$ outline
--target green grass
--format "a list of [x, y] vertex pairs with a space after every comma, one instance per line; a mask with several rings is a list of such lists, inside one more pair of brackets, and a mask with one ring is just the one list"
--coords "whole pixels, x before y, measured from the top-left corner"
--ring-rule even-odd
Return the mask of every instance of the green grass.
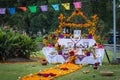
[[[108, 63], [106, 56], [104, 56], [103, 65], [101, 66], [99, 66], [99, 70], [94, 70], [92, 66], [93, 65], [91, 65], [84, 67], [81, 69], [77, 71], [70, 74], [59, 77], [54, 79], [55, 80], [108, 80], [106, 79], [111, 80], [120, 80], [120, 65], [112, 65]], [[40, 62], [36, 63], [23, 63], [7, 64], [0, 64], [0, 80], [16, 80], [19, 78], [17, 77], [22, 77], [29, 74], [33, 73], [33, 74], [41, 70], [53, 67], [54, 66], [56, 65], [48, 64], [46, 65], [48, 66], [42, 66]], [[100, 73], [101, 70], [113, 71], [114, 72], [114, 76], [101, 76]], [[112, 53], [108, 51], [108, 54], [110, 58], [111, 61], [113, 57], [113, 54]], [[90, 72], [86, 74], [85, 74], [82, 72], [86, 70], [89, 70]], [[37, 56], [45, 57], [41, 54], [41, 53], [40, 51], [40, 55], [38, 52]], [[96, 77], [93, 77], [94, 76]]]

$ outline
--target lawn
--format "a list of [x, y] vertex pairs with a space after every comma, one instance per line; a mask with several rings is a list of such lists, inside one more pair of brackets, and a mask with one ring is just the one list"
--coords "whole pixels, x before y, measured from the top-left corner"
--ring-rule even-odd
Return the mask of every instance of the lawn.
[[[120, 64], [118, 65], [113, 65], [108, 63], [106, 56], [104, 56], [103, 64], [101, 67], [100, 65], [98, 70], [94, 70], [92, 65], [85, 66], [81, 69], [77, 71], [67, 75], [56, 78], [53, 80], [108, 80], [106, 79], [111, 80], [120, 80]], [[40, 62], [30, 62], [26, 63], [16, 63], [10, 64], [8, 63], [4, 64], [0, 64], [0, 80], [16, 80], [20, 77], [22, 77], [29, 74], [33, 74], [41, 70], [49, 68], [55, 66], [55, 64], [47, 64], [47, 66], [42, 66]], [[114, 72], [114, 76], [101, 76], [100, 73], [101, 70], [112, 71]], [[111, 61], [113, 57], [113, 52], [112, 54], [109, 50], [108, 52], [110, 59]], [[41, 53], [41, 52], [36, 55], [39, 56], [43, 57], [43, 55]], [[89, 73], [86, 74], [82, 72], [88, 70], [89, 70]]]

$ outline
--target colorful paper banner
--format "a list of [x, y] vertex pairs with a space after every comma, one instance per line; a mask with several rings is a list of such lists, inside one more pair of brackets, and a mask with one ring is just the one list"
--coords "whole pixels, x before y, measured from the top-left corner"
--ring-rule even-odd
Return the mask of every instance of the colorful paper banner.
[[31, 13], [36, 13], [37, 9], [36, 10], [37, 6], [28, 6], [29, 9]]
[[6, 8], [0, 8], [0, 14], [5, 14]]
[[16, 8], [8, 8], [10, 14], [15, 14], [16, 10]]
[[44, 5], [40, 6], [40, 7], [43, 12], [45, 11], [48, 11], [48, 6], [47, 5]]
[[[26, 7], [24, 6], [19, 6], [21, 7], [16, 7], [19, 9], [20, 9], [25, 12], [26, 10], [27, 12], [27, 8], [29, 9], [31, 13], [36, 13], [37, 11], [37, 6], [30, 6]], [[63, 3], [61, 4], [66, 10], [70, 10], [70, 3]], [[39, 6], [42, 12], [43, 11], [48, 11], [48, 5], [43, 5]], [[77, 8], [81, 8], [81, 2], [73, 2], [73, 3], [76, 9]], [[53, 4], [51, 5], [55, 11], [58, 11], [59, 9], [59, 4]], [[8, 8], [10, 14], [15, 14], [16, 10], [16, 8], [12, 8]], [[0, 8], [0, 14], [5, 14], [6, 12], [6, 8]]]
[[17, 7], [23, 11], [26, 11], [28, 9], [25, 7]]
[[81, 2], [73, 2], [74, 5], [76, 9], [79, 8], [81, 8], [81, 4], [82, 6]]
[[52, 6], [56, 12], [57, 11], [59, 10], [59, 4], [52, 4]]
[[62, 3], [62, 5], [66, 10], [70, 10], [70, 3]]

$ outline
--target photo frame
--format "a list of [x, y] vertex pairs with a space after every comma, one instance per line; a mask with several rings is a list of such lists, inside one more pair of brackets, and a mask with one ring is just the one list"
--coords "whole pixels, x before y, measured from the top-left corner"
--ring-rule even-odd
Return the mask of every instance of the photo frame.
[[81, 30], [74, 30], [74, 38], [77, 39], [81, 37]]

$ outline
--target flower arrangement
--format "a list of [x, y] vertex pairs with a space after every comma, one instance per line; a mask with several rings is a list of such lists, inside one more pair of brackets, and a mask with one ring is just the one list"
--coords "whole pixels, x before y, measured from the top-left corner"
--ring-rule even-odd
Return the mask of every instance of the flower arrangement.
[[95, 54], [96, 45], [92, 45], [94, 46], [88, 47], [87, 48], [83, 46], [84, 50], [83, 48], [83, 51], [86, 56], [90, 56], [91, 52], [95, 60], [96, 58], [96, 52]]
[[90, 54], [91, 50], [88, 48], [84, 48], [83, 51], [86, 56], [90, 56]]
[[64, 46], [63, 46], [58, 43], [56, 43], [55, 48], [57, 51], [62, 51], [60, 50], [64, 49]]
[[46, 46], [50, 47], [54, 46], [54, 43], [55, 45], [58, 39], [58, 38], [54, 33], [53, 35], [52, 33], [44, 37], [43, 42], [44, 46]]

